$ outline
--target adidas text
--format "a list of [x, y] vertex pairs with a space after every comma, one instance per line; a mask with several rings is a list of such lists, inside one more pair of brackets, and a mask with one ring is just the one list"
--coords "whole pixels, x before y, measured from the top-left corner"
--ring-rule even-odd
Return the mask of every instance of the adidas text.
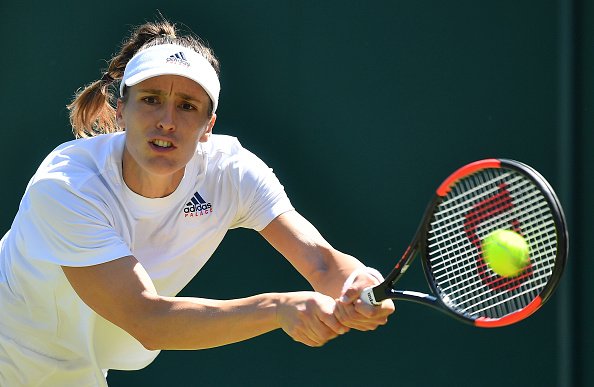
[[206, 215], [212, 213], [212, 205], [210, 202], [206, 202], [200, 194], [197, 191], [190, 199], [185, 206], [183, 210], [184, 214], [184, 217], [194, 217]]

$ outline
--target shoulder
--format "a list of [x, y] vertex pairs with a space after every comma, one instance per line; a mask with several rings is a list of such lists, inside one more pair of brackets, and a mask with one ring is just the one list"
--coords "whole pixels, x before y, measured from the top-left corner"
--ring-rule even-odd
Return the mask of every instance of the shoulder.
[[121, 158], [125, 139], [124, 133], [115, 133], [70, 141], [59, 146], [49, 153], [40, 165], [30, 183], [48, 180], [60, 181], [68, 185], [77, 186], [81, 185], [91, 178], [96, 176], [111, 175], [118, 176], [118, 162]]
[[245, 150], [241, 144], [238, 138], [232, 136], [219, 134], [213, 134], [205, 145], [204, 147], [207, 152], [211, 154], [217, 154], [234, 155], [241, 152]]
[[213, 135], [205, 147], [205, 149], [209, 157], [209, 161], [215, 163], [220, 167], [244, 170], [256, 168], [256, 169], [267, 168], [263, 161], [253, 153], [244, 147], [236, 137], [224, 135]]
[[54, 149], [41, 164], [27, 186], [23, 199], [24, 206], [50, 206], [80, 209], [86, 206], [93, 206], [105, 212], [107, 202], [113, 202], [121, 187], [121, 174], [118, 168], [120, 164], [125, 136], [121, 133], [110, 135], [102, 135], [90, 138], [74, 140], [63, 144]]

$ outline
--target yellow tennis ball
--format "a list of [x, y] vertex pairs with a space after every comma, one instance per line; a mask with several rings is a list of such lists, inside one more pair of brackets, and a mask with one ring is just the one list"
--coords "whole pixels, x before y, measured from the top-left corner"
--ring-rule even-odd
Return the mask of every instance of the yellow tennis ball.
[[509, 230], [500, 229], [492, 232], [483, 240], [483, 257], [485, 261], [492, 270], [499, 275], [505, 277], [515, 277], [519, 275], [528, 264], [530, 260], [529, 255], [529, 246], [525, 239], [517, 233]]

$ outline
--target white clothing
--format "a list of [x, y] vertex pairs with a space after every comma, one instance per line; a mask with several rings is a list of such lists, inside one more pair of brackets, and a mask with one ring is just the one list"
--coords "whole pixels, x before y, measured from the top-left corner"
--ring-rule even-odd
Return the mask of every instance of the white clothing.
[[[186, 167], [185, 174], [178, 188], [168, 197], [153, 199], [146, 198], [132, 192], [123, 181], [121, 167], [125, 133], [116, 133], [68, 142], [57, 148], [45, 159], [28, 185], [11, 229], [0, 242], [0, 342], [3, 337], [51, 359], [74, 362], [82, 368], [92, 368], [98, 384], [105, 383], [103, 369], [140, 369], [153, 361], [159, 351], [149, 351], [126, 332], [102, 318], [84, 304], [71, 287], [60, 266], [88, 266], [106, 262], [132, 254], [147, 270], [160, 296], [174, 296], [196, 275], [218, 246], [228, 229], [243, 227], [260, 231], [277, 216], [293, 208], [280, 183], [271, 170], [257, 157], [242, 147], [236, 138], [212, 134], [208, 142], [200, 144], [194, 156]], [[0, 385], [3, 371], [2, 355], [0, 347]]]

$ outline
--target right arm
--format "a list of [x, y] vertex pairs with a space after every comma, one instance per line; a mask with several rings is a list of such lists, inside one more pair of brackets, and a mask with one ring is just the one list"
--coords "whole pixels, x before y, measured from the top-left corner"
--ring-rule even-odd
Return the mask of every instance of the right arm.
[[281, 328], [295, 340], [310, 346], [319, 346], [349, 329], [340, 324], [334, 315], [335, 302], [332, 298], [313, 292], [281, 293], [262, 294], [240, 299], [228, 300], [218, 300], [184, 297], [167, 297], [159, 296], [147, 272], [132, 255], [101, 264], [84, 267], [62, 266], [65, 275], [80, 298], [97, 313], [129, 333], [148, 349], [201, 349], [224, 345], [244, 340]]

